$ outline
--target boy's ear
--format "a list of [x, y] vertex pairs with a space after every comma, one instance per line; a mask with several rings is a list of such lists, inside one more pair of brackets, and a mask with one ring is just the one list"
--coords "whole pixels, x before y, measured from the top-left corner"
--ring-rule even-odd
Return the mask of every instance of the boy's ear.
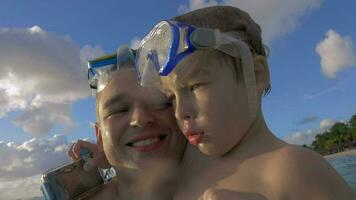
[[254, 57], [254, 66], [256, 81], [257, 89], [259, 93], [259, 94], [263, 94], [263, 91], [269, 87], [270, 83], [270, 74], [267, 61], [265, 56], [259, 55], [258, 55]]
[[103, 151], [103, 144], [101, 132], [100, 125], [97, 123], [95, 123], [95, 131], [97, 143], [98, 147], [100, 151]]

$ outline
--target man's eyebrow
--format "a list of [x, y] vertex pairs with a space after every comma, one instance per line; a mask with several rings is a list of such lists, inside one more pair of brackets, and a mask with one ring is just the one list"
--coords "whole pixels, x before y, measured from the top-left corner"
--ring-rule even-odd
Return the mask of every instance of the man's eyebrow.
[[122, 101], [124, 97], [122, 94], [120, 94], [115, 96], [114, 96], [108, 99], [103, 105], [103, 109], [104, 109], [111, 106], [116, 103]]

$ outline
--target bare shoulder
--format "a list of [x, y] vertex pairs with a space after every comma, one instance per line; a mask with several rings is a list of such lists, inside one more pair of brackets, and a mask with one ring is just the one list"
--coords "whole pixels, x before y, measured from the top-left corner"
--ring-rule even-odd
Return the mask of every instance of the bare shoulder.
[[342, 178], [324, 158], [318, 154], [305, 148], [292, 145], [287, 145], [284, 147], [279, 149], [272, 153], [266, 167], [265, 176], [266, 179], [271, 186], [278, 190], [276, 193], [281, 194], [283, 199], [329, 199], [348, 200], [354, 198], [351, 190], [344, 180]]

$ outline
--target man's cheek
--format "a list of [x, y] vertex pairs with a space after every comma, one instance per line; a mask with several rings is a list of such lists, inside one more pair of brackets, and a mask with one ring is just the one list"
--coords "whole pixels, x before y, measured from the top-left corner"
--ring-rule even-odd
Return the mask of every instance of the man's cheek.
[[108, 120], [106, 124], [105, 125], [105, 133], [107, 137], [111, 137], [114, 140], [120, 138], [124, 133], [124, 128], [121, 122], [117, 120]]
[[176, 124], [176, 120], [174, 116], [174, 112], [173, 109], [168, 109], [162, 112], [157, 114], [156, 117], [158, 119], [158, 123], [161, 125], [166, 126], [171, 126], [175, 124]]

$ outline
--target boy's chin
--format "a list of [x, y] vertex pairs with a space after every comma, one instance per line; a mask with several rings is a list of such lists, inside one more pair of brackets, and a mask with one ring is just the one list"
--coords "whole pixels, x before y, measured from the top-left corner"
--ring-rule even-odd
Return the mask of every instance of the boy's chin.
[[198, 147], [201, 153], [211, 156], [218, 157], [222, 156], [228, 152], [229, 150], [226, 146], [222, 146], [217, 144], [204, 143], [200, 143], [199, 145], [198, 143]]

